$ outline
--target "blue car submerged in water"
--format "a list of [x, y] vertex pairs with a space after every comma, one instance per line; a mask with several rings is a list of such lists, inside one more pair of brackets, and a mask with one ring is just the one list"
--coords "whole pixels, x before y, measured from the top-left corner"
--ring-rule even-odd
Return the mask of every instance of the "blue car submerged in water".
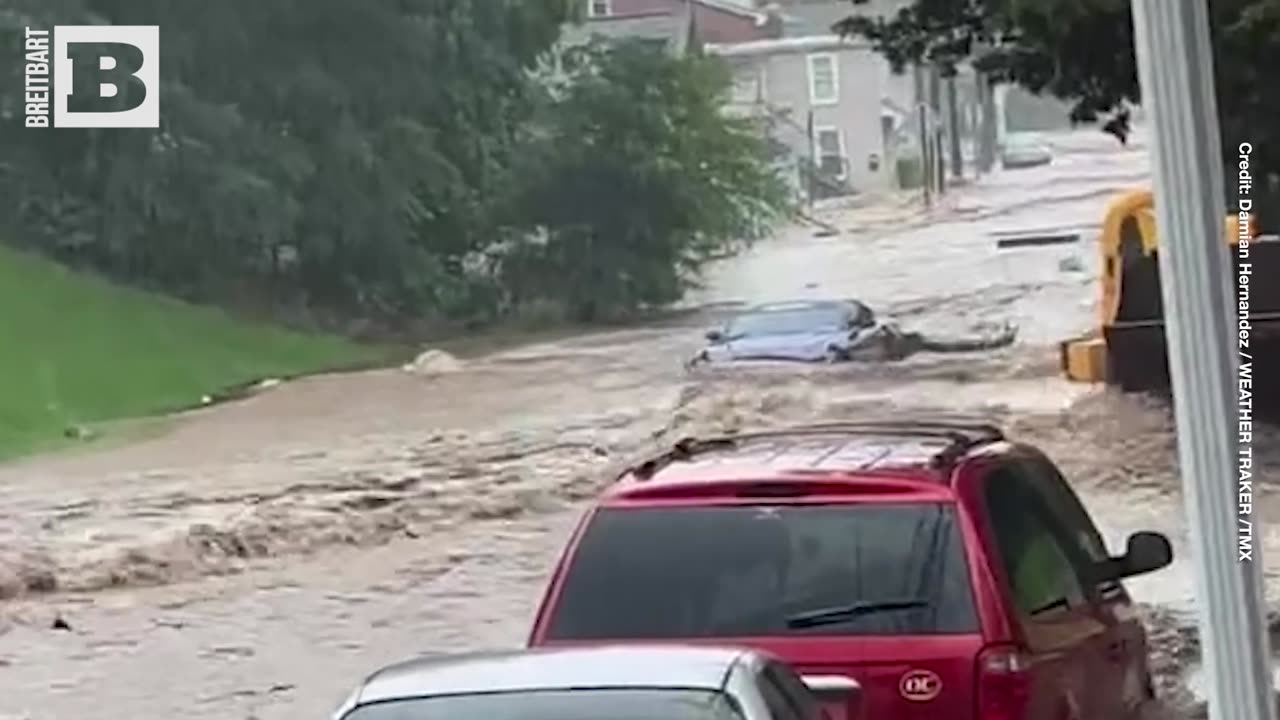
[[866, 333], [874, 330], [878, 324], [872, 309], [856, 301], [797, 301], [756, 306], [734, 318], [722, 328], [709, 331], [706, 336], [710, 344], [695, 356], [694, 363], [747, 360], [815, 362], [848, 360]]
[[968, 352], [990, 350], [1012, 344], [1016, 338], [1016, 328], [1007, 324], [991, 337], [947, 340], [929, 339], [918, 333], [902, 331], [893, 324], [879, 321], [870, 307], [856, 300], [814, 300], [767, 304], [750, 308], [734, 318], [722, 328], [707, 332], [708, 346], [697, 353], [689, 363], [690, 368], [701, 364], [745, 361], [836, 362], [856, 360], [881, 361], [902, 359], [918, 352]]

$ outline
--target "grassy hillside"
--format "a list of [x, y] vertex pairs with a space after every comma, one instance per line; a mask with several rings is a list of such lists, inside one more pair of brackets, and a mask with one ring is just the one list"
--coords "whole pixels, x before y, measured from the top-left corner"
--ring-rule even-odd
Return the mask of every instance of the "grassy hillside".
[[270, 327], [244, 324], [215, 309], [198, 307], [124, 288], [75, 273], [41, 259], [0, 247], [0, 459], [59, 445], [68, 427], [93, 427], [104, 422], [139, 417], [194, 405], [204, 395], [263, 377], [291, 375], [376, 359], [381, 351], [329, 337], [313, 336]]

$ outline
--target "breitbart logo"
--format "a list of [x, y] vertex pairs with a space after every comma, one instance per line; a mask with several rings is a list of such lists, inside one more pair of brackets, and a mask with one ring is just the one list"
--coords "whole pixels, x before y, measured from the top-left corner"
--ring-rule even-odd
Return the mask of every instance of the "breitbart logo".
[[32, 128], [159, 128], [159, 26], [55, 26], [52, 31], [26, 28], [23, 45], [25, 127]]

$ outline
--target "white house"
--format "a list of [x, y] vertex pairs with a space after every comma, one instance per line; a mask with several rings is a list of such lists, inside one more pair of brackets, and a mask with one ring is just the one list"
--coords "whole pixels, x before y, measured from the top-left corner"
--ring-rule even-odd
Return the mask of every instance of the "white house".
[[[868, 44], [828, 34], [708, 46], [705, 50], [723, 57], [734, 70], [734, 94], [730, 107], [737, 112], [772, 120], [774, 137], [789, 148], [796, 162], [796, 183], [800, 189], [810, 189], [815, 180], [819, 196], [873, 192], [893, 186], [893, 167], [887, 155], [888, 139], [901, 121], [887, 96], [885, 63]], [[810, 169], [816, 170], [816, 178], [809, 175]]]

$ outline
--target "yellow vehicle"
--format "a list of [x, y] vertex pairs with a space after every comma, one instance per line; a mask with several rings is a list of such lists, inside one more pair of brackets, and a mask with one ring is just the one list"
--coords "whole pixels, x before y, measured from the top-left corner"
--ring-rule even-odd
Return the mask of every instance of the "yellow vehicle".
[[[1158, 260], [1158, 244], [1152, 194], [1149, 190], [1135, 190], [1121, 194], [1107, 208], [1099, 239], [1101, 268], [1098, 327], [1086, 336], [1061, 343], [1061, 366], [1067, 378], [1083, 382], [1105, 382], [1128, 390], [1167, 393], [1169, 384]], [[1266, 364], [1280, 370], [1277, 342], [1280, 338], [1280, 283], [1266, 282], [1280, 267], [1280, 242], [1262, 242], [1256, 235], [1254, 220], [1250, 217], [1247, 237], [1254, 238], [1249, 250], [1255, 282], [1250, 286], [1251, 337], [1257, 348], [1255, 367]], [[1233, 247], [1238, 245], [1239, 230], [1237, 215], [1228, 216], [1224, 224], [1225, 240]], [[1272, 406], [1280, 406], [1280, 395], [1270, 393], [1278, 400]]]

